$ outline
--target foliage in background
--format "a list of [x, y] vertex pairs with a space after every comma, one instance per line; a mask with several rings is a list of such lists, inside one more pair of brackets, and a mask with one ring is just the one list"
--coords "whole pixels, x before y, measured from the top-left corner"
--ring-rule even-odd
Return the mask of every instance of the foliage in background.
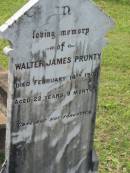
[[[100, 157], [100, 173], [130, 173], [130, 0], [95, 0], [99, 6], [111, 16], [112, 16], [115, 21], [116, 26], [108, 35], [109, 43], [105, 49], [104, 48], [101, 74], [98, 107], [98, 111], [96, 133], [95, 142], [96, 148]], [[14, 13], [26, 0], [1, 0], [0, 5], [0, 24], [5, 23], [3, 22]], [[2, 49], [7, 45], [7, 41], [0, 41], [0, 64], [7, 68], [7, 57], [3, 56]], [[0, 160], [3, 160], [3, 156], [0, 156]]]

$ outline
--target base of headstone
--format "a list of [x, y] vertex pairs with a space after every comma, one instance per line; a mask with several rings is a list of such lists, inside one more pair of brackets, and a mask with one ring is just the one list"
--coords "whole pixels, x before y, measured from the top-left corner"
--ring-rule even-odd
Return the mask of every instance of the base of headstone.
[[[91, 166], [91, 170], [88, 172], [86, 173], [98, 173], [98, 171], [99, 161], [96, 153], [94, 149], [93, 151], [92, 154], [92, 161]], [[5, 161], [2, 166], [2, 168], [0, 172], [1, 173], [7, 173], [6, 168], [6, 161]]]

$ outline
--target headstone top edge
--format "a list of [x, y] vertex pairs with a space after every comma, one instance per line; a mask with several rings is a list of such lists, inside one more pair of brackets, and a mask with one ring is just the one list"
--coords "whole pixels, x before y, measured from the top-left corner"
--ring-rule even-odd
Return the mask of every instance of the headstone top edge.
[[[0, 38], [6, 38], [4, 34], [5, 32], [8, 33], [8, 30], [13, 24], [17, 22], [20, 17], [21, 17], [28, 11], [36, 4], [41, 1], [39, 0], [30, 0], [20, 9], [11, 17], [2, 25], [0, 27]], [[87, 1], [91, 3], [92, 3], [93, 7], [94, 5], [96, 9], [97, 7], [97, 11], [98, 9], [102, 14], [103, 15], [107, 18], [107, 24], [108, 22], [107, 26], [108, 24], [107, 29], [108, 27], [107, 31], [108, 30], [114, 27], [115, 25], [115, 24], [114, 20], [101, 9], [94, 1], [90, 0], [85, 0]]]

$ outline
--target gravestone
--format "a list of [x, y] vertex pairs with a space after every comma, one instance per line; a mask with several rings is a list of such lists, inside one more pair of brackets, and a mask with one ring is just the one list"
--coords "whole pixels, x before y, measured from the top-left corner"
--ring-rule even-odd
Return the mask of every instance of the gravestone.
[[6, 150], [6, 160], [2, 172], [11, 173], [92, 173], [97, 172], [97, 163], [93, 148], [93, 142], [96, 113], [96, 107], [98, 84], [102, 49], [105, 43], [104, 35], [113, 24], [112, 20], [108, 17], [89, 0], [31, 0], [3, 25], [0, 28], [0, 36], [10, 41], [11, 45], [3, 50], [9, 57], [9, 72], [8, 76], [9, 88], [7, 117], [8, 121], [7, 125]]

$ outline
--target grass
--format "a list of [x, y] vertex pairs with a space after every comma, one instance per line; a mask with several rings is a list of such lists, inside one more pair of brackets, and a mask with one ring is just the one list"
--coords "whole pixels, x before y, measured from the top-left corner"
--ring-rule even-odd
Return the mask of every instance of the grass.
[[[115, 28], [106, 36], [109, 38], [109, 43], [103, 52], [103, 59], [102, 64], [99, 95], [98, 104], [98, 111], [96, 128], [95, 145], [97, 151], [100, 158], [100, 164], [99, 173], [130, 173], [130, 0], [95, 0], [99, 6], [111, 16], [112, 16], [116, 24]], [[26, 0], [1, 0], [0, 5], [1, 5], [0, 18], [0, 25], [23, 4]], [[8, 42], [0, 41], [0, 63], [7, 69], [7, 58], [3, 55], [2, 50], [7, 43]]]
[[96, 137], [95, 139], [96, 143], [96, 147], [99, 153], [100, 157], [100, 171], [98, 172], [105, 173], [130, 173], [130, 27], [129, 29], [130, 23], [130, 8], [129, 1], [96, 0], [97, 4], [105, 11], [111, 16], [112, 16], [115, 21], [116, 25], [114, 29], [108, 34], [109, 39], [109, 43], [105, 49], [104, 48], [103, 57], [101, 75], [99, 96], [98, 109], [97, 123], [96, 132]]

